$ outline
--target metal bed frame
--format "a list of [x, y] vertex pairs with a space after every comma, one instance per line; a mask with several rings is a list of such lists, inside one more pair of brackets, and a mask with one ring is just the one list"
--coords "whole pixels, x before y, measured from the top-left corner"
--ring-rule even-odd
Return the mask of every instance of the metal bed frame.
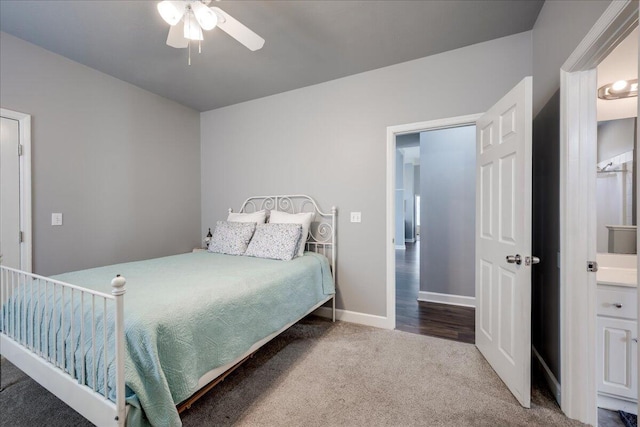
[[[91, 422], [99, 426], [125, 426], [128, 409], [125, 399], [125, 360], [124, 302], [126, 279], [119, 275], [111, 281], [112, 290], [110, 294], [84, 288], [42, 276], [0, 265], [0, 294], [2, 329], [0, 333], [0, 354]], [[306, 244], [306, 250], [324, 254], [329, 260], [335, 282], [337, 267], [336, 226], [337, 209], [333, 206], [330, 213], [322, 213], [314, 199], [305, 195], [252, 196], [243, 202], [240, 212], [251, 212], [263, 209], [285, 211], [289, 213], [312, 212], [316, 213]], [[178, 405], [179, 412], [183, 411], [265, 344], [295, 323], [332, 299], [333, 318], [335, 322], [335, 293], [318, 303], [300, 318], [254, 344], [247, 352], [228, 364], [210, 371], [201, 377], [197, 390], [192, 397]], [[42, 312], [35, 313], [26, 302], [28, 295], [30, 303], [44, 304], [45, 323], [57, 321], [56, 326], [64, 330], [65, 321], [70, 323], [71, 332], [68, 339], [49, 336], [49, 327], [41, 331]], [[90, 316], [92, 326], [88, 329], [82, 321], [79, 337], [75, 338], [73, 329], [75, 310], [71, 309], [65, 318], [65, 302], [69, 302], [73, 308], [76, 301], [80, 302], [80, 317]], [[112, 361], [115, 368], [115, 402], [109, 399], [108, 372], [106, 368]], [[82, 360], [75, 360], [75, 352], [71, 351], [71, 360], [65, 361], [66, 347], [77, 348], [79, 338]], [[56, 304], [51, 306], [52, 314], [48, 319], [47, 301], [50, 295], [53, 301], [60, 297], [61, 304], [56, 317]], [[112, 353], [107, 347], [107, 330], [114, 332], [114, 347]], [[104, 391], [100, 394], [96, 389], [97, 375], [104, 375]], [[104, 343], [102, 356], [96, 354], [96, 343]], [[75, 378], [76, 364], [82, 365], [80, 378]], [[87, 359], [91, 360], [91, 371], [85, 376]], [[4, 307], [6, 303], [13, 304], [12, 316]], [[112, 309], [114, 314], [111, 320], [107, 320], [107, 313]], [[50, 345], [42, 346], [43, 338], [48, 345], [54, 339], [53, 350]], [[19, 316], [21, 320], [17, 328], [15, 319]], [[96, 314], [102, 314], [102, 320], [96, 320]], [[91, 344], [86, 348], [85, 344], [89, 339]]]

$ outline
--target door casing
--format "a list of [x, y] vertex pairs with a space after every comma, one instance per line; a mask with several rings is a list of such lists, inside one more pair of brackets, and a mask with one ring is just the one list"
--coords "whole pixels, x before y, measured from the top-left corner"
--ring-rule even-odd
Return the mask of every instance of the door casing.
[[482, 113], [476, 114], [392, 126], [387, 127], [387, 157], [386, 202], [386, 216], [387, 220], [386, 229], [386, 264], [387, 268], [386, 287], [386, 317], [380, 325], [387, 329], [395, 329], [396, 323], [396, 316], [395, 245], [394, 241], [395, 235], [395, 184], [396, 136], [405, 134], [472, 125], [475, 126], [477, 119], [481, 117]]

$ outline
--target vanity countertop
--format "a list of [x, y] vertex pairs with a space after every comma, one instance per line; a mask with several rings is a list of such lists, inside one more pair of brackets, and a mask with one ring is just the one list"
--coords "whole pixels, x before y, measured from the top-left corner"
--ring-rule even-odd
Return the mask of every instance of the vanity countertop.
[[637, 287], [637, 255], [607, 254], [602, 254], [597, 254], [598, 268], [596, 275], [597, 284], [630, 287]]
[[637, 270], [635, 269], [612, 268], [604, 267], [599, 267], [596, 276], [597, 284], [631, 287], [637, 287]]

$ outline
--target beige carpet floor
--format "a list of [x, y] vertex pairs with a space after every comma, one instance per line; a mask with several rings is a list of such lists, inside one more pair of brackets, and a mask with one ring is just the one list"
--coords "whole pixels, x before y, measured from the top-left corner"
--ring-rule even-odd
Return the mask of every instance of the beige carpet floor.
[[[222, 383], [182, 415], [184, 426], [244, 425], [249, 426], [577, 426], [581, 424], [565, 417], [549, 393], [542, 387], [534, 386], [531, 410], [522, 408], [473, 345], [396, 331], [391, 331], [310, 317], [295, 325], [266, 346]], [[1, 364], [0, 421], [1, 426], [79, 426], [88, 424], [85, 420], [10, 364], [4, 359]]]

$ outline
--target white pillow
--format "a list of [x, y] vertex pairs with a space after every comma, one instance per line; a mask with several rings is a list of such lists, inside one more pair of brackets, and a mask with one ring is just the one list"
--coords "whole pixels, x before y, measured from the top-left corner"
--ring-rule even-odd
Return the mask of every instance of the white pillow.
[[256, 224], [254, 223], [227, 222], [223, 221], [217, 221], [213, 236], [208, 248], [209, 252], [233, 255], [243, 255], [245, 252], [255, 230]]
[[261, 210], [256, 212], [250, 213], [238, 213], [230, 212], [228, 216], [227, 221], [232, 222], [251, 222], [259, 224], [265, 223], [267, 214], [266, 210]]
[[266, 224], [258, 224], [254, 234], [244, 254], [246, 256], [282, 260], [292, 260], [297, 254], [298, 244], [301, 238], [302, 226], [298, 224], [280, 224], [268, 223]]
[[315, 217], [315, 212], [308, 212], [293, 214], [281, 211], [273, 210], [270, 214], [270, 223], [290, 223], [302, 225], [302, 232], [297, 253], [298, 256], [302, 256], [304, 252], [306, 242], [308, 237], [310, 225]]

